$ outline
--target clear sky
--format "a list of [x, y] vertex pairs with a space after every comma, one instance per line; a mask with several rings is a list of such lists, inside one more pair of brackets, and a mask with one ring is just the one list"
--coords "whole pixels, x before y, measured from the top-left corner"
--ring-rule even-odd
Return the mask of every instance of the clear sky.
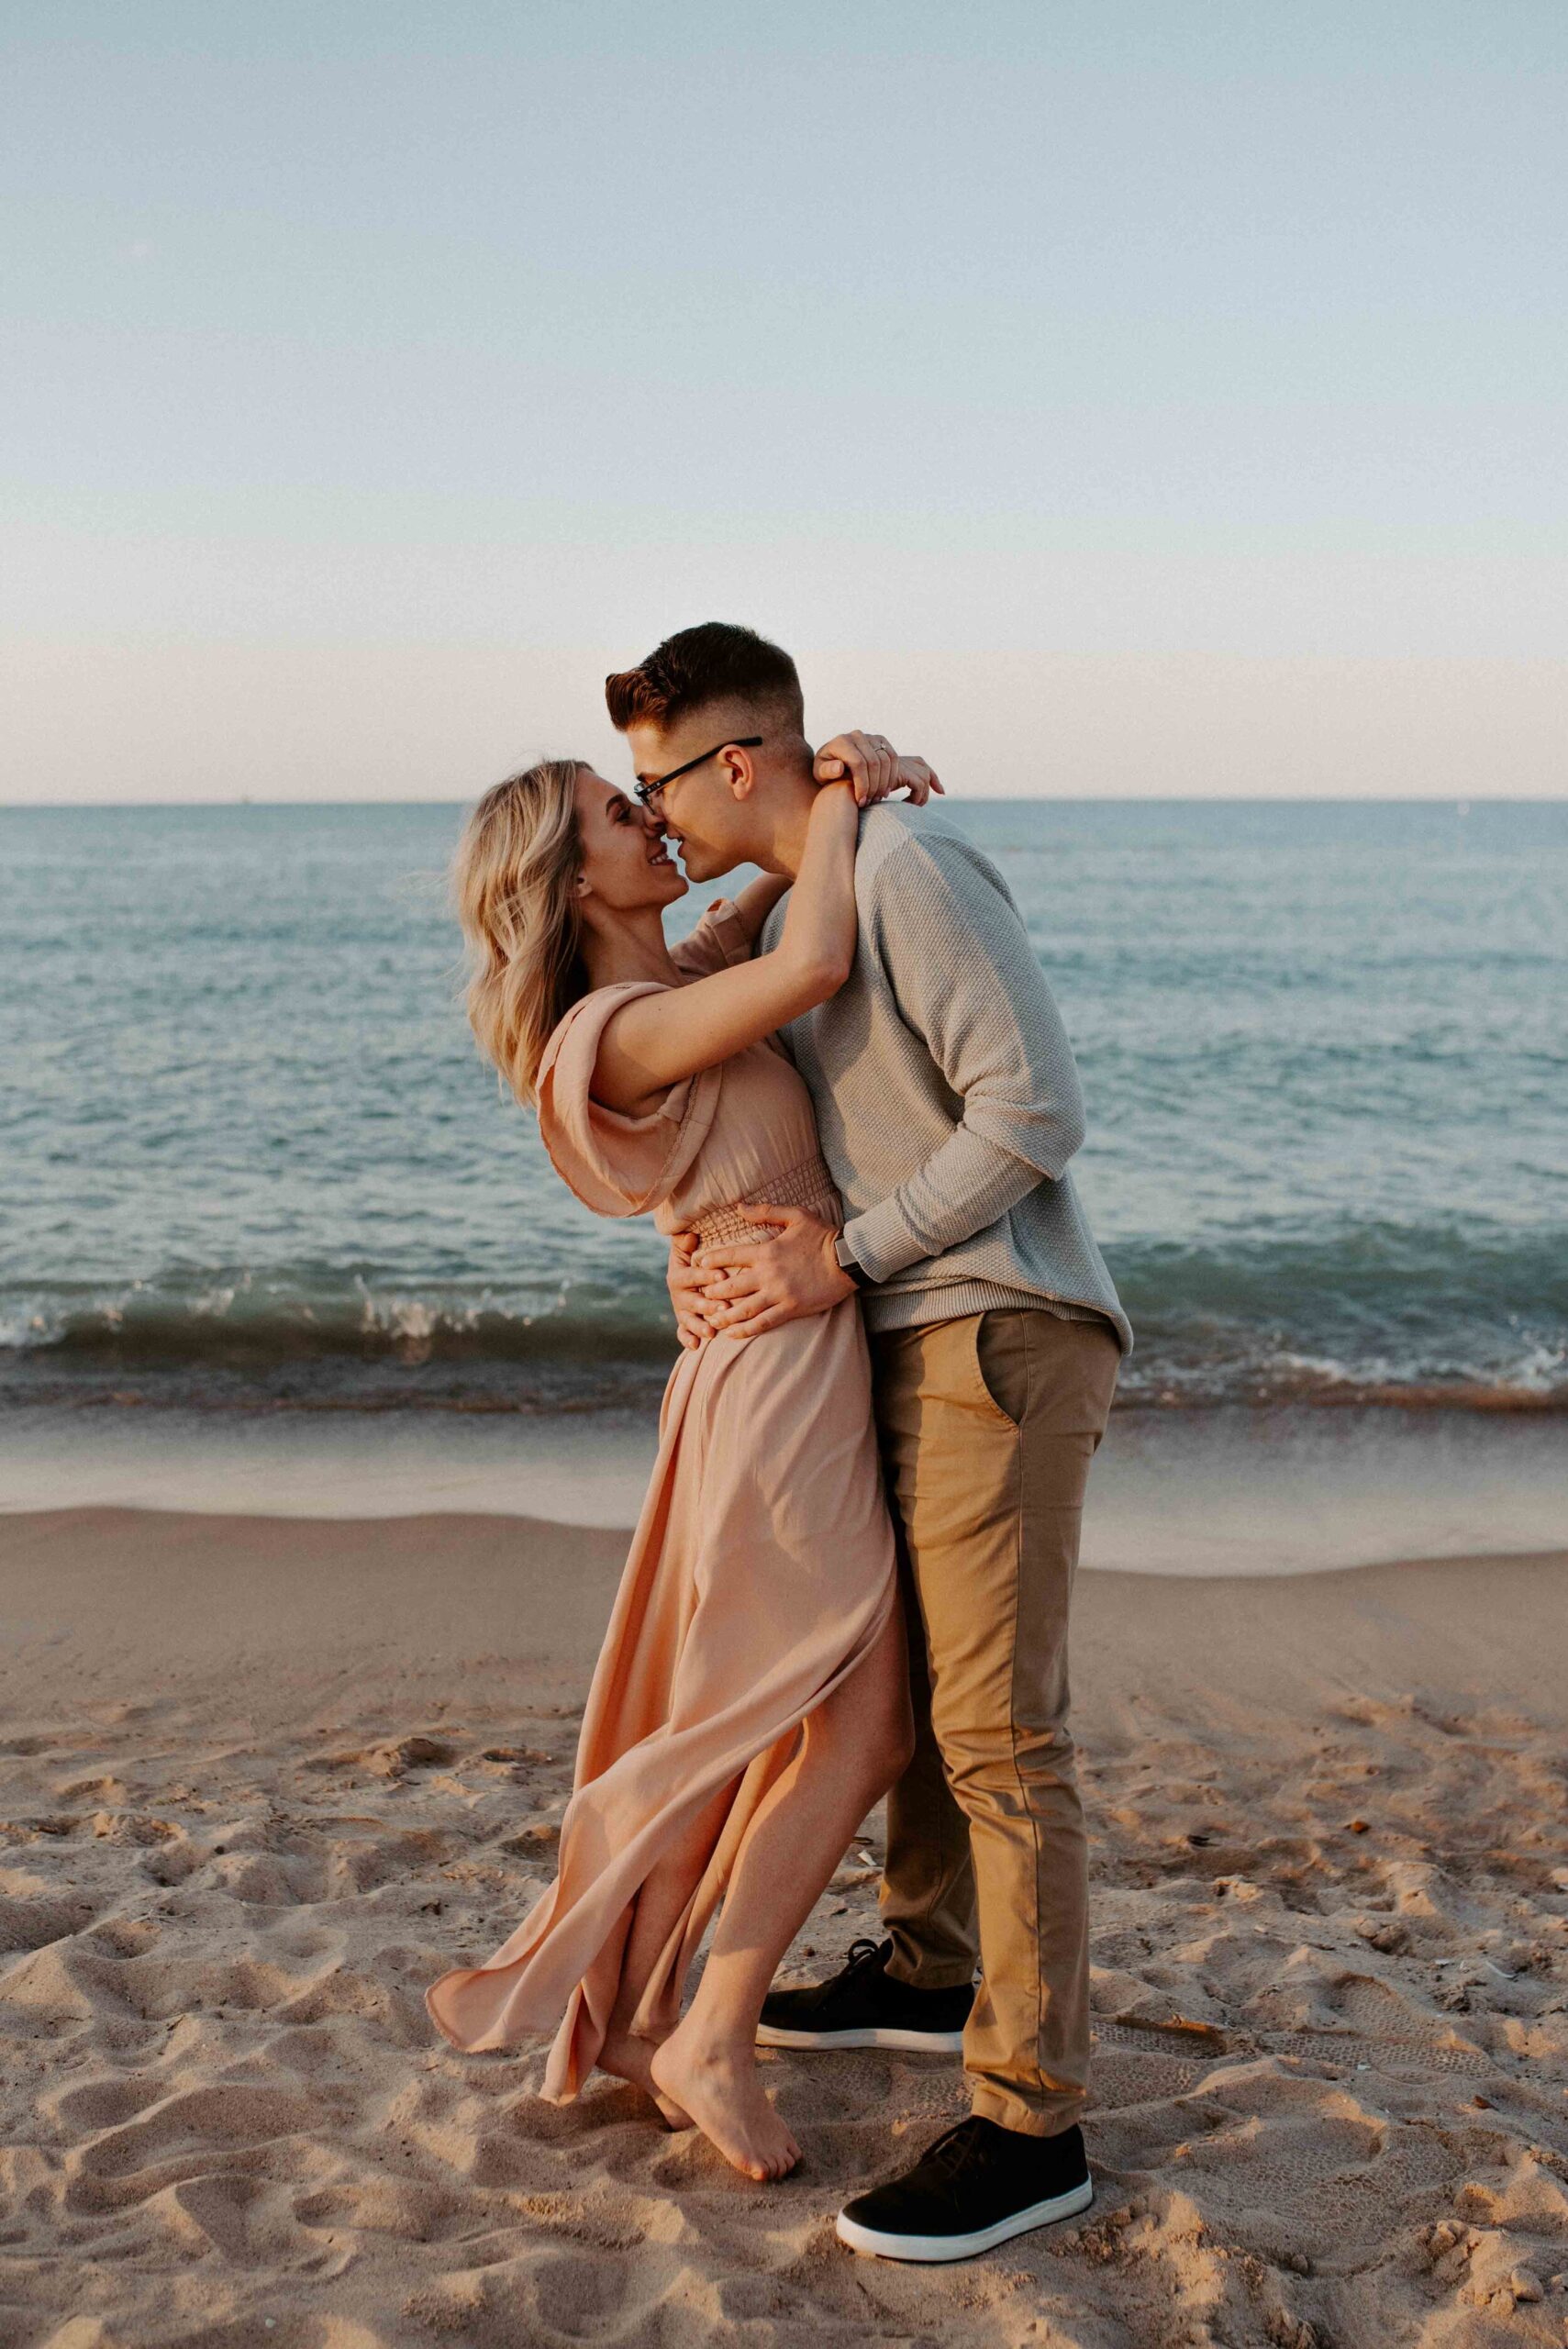
[[610, 0], [8, 0], [1, 105], [6, 665], [0, 798], [465, 797], [540, 750], [576, 750], [621, 773], [599, 682], [672, 629], [714, 616], [749, 620], [797, 652], [817, 733], [859, 721], [928, 752], [963, 793], [1559, 794], [1568, 787], [1568, 10], [1560, 0], [794, 0], [765, 6]]

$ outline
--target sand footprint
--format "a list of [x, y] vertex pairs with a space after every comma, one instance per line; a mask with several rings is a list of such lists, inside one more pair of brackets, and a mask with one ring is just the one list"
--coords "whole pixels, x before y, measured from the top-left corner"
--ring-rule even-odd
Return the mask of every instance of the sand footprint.
[[98, 2210], [140, 2201], [172, 2182], [165, 2174], [167, 2161], [184, 2153], [224, 2157], [227, 2165], [250, 2150], [283, 2138], [309, 2135], [331, 2124], [335, 2100], [328, 2095], [311, 2099], [283, 2088], [237, 2084], [177, 2091], [122, 2124], [113, 2126], [67, 2158], [69, 2209]]

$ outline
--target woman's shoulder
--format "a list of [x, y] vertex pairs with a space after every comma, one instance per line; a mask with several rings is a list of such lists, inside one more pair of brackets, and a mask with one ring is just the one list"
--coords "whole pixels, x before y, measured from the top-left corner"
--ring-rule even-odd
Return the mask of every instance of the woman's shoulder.
[[721, 1082], [720, 1070], [706, 1071], [670, 1087], [651, 1108], [635, 1115], [612, 1109], [594, 1097], [593, 1079], [605, 1025], [627, 1001], [670, 990], [671, 982], [648, 979], [613, 983], [591, 990], [571, 1005], [552, 1032], [539, 1063], [536, 1096], [540, 1134], [552, 1163], [577, 1197], [600, 1214], [621, 1216], [644, 1212], [660, 1204], [695, 1156], [712, 1119]]
[[586, 1019], [593, 1025], [600, 1025], [610, 1007], [639, 994], [659, 991], [670, 983], [646, 979], [611, 982], [584, 990], [569, 1004], [552, 1030], [546, 1045], [546, 1053], [580, 1021]]
[[670, 947], [671, 957], [683, 977], [704, 976], [751, 958], [754, 947], [734, 899], [720, 896], [709, 905], [688, 935]]

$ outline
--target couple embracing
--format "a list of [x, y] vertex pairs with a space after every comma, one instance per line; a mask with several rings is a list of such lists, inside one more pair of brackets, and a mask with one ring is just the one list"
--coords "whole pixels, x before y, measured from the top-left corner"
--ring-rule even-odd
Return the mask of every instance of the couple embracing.
[[[467, 1005], [478, 1042], [537, 1117], [550, 1160], [575, 1194], [602, 1215], [651, 1213], [666, 1235], [682, 1350], [663, 1396], [657, 1459], [591, 1688], [553, 1884], [495, 1954], [430, 1987], [428, 2012], [454, 2046], [494, 2050], [553, 2029], [543, 2093], [569, 2100], [595, 2065], [639, 2086], [671, 2127], [698, 2126], [738, 2169], [760, 2181], [786, 2175], [801, 2154], [759, 2077], [754, 2049], [962, 2051], [973, 2109], [902, 2175], [846, 2204], [837, 2232], [853, 2250], [908, 2260], [960, 2259], [1083, 2209], [1093, 2198], [1081, 2129], [1089, 2065], [1086, 1841], [1068, 1721], [1068, 1621], [1085, 1482], [1131, 1333], [1067, 1172], [1084, 1133], [1080, 1089], [1067, 1037], [1017, 908], [995, 867], [923, 806], [936, 778], [875, 737], [843, 735], [813, 755], [794, 662], [748, 629], [715, 623], [679, 633], [606, 690], [639, 778], [630, 796], [579, 762], [547, 762], [493, 787], [470, 818], [455, 863], [459, 914], [476, 961]], [[816, 1988], [771, 1990], [773, 1975], [873, 1804], [888, 1798], [881, 1943], [862, 1943]], [[668, 947], [662, 915], [687, 889], [669, 842], [699, 883], [750, 863], [764, 874]], [[683, 2013], [687, 1971], [717, 1915], [701, 1980]]]

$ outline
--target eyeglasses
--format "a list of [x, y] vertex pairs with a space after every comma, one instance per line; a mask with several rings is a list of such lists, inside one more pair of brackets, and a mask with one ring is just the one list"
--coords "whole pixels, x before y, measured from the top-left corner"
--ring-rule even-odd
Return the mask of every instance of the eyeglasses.
[[634, 796], [644, 808], [671, 782], [690, 772], [728, 747], [759, 747], [765, 738], [761, 737], [728, 738], [721, 743], [662, 776], [639, 780], [634, 785]]

